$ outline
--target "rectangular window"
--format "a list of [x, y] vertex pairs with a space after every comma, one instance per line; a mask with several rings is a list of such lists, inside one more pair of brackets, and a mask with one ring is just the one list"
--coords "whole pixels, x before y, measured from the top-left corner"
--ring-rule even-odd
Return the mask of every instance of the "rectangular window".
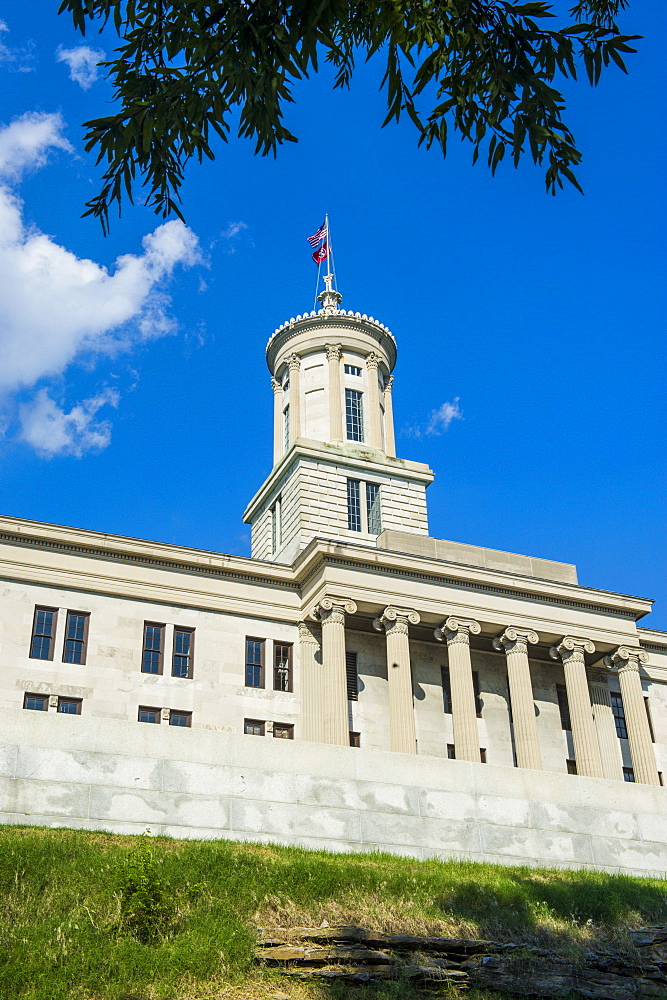
[[245, 647], [245, 683], [247, 687], [264, 688], [264, 639], [246, 638]]
[[345, 364], [344, 369], [345, 374], [360, 377], [362, 373], [362, 369], [359, 367], [353, 365]]
[[345, 389], [346, 434], [347, 440], [351, 441], [364, 442], [363, 423], [363, 413], [362, 394], [359, 390]]
[[276, 553], [280, 547], [282, 539], [281, 538], [281, 498], [278, 497], [270, 510], [271, 524], [271, 548], [272, 554]]
[[285, 454], [289, 449], [290, 443], [290, 409], [288, 403], [283, 412], [283, 423], [284, 445]]
[[556, 691], [562, 730], [571, 731], [571, 724], [568, 699], [565, 685], [560, 684], [556, 684]]
[[152, 623], [145, 623], [144, 628], [144, 639], [142, 657], [142, 672], [153, 674], [158, 674], [162, 672], [162, 661], [164, 625], [160, 625]]
[[455, 759], [455, 746], [452, 744], [447, 744], [447, 758], [450, 759]]
[[647, 718], [651, 739], [652, 742], [655, 743], [655, 738], [652, 718], [650, 706], [649, 702], [649, 698], [645, 696], [644, 699], [645, 706]]
[[486, 748], [480, 748], [480, 761], [483, 763], [487, 763], [487, 752]]
[[86, 664], [86, 649], [87, 643], [89, 614], [77, 612], [68, 611], [67, 614], [63, 655], [63, 662], [79, 664]]
[[48, 695], [39, 695], [28, 693], [24, 694], [24, 709], [42, 711], [48, 711]]
[[292, 645], [283, 643], [274, 642], [274, 667], [273, 686], [275, 691], [292, 692]]
[[449, 671], [448, 667], [444, 666], [441, 666], [441, 676], [443, 699], [443, 706], [445, 714], [451, 714], [451, 691]]
[[361, 507], [360, 490], [361, 484], [359, 480], [347, 479], [348, 530], [362, 532]]
[[577, 770], [576, 761], [572, 759], [568, 759], [566, 762], [567, 774], [577, 775]]
[[265, 736], [265, 723], [264, 721], [249, 719], [244, 719], [244, 734], [260, 736]]
[[481, 719], [482, 716], [482, 705], [483, 705], [480, 693], [479, 675], [477, 671], [472, 671], [476, 716]]
[[187, 727], [191, 727], [192, 713], [183, 711], [171, 710], [169, 718], [169, 726]]
[[143, 723], [160, 724], [161, 718], [161, 710], [158, 708], [139, 706], [138, 713], [138, 721]]
[[634, 783], [635, 779], [634, 772], [632, 767], [623, 767], [623, 777], [625, 782], [630, 782]]
[[346, 670], [347, 696], [348, 700], [358, 701], [358, 681], [357, 652], [346, 652]]
[[290, 724], [274, 723], [273, 728], [273, 734], [274, 738], [293, 740], [294, 736], [294, 726]]
[[174, 639], [172, 665], [172, 675], [176, 677], [187, 678], [192, 678], [193, 674], [193, 654], [194, 630], [176, 627], [174, 629]]
[[350, 731], [349, 736], [350, 742], [350, 746], [359, 748], [361, 746], [360, 739], [360, 732], [354, 732]]
[[36, 607], [34, 616], [30, 657], [43, 660], [52, 660], [57, 617], [57, 609], [41, 607]]
[[617, 736], [620, 739], [627, 739], [627, 729], [623, 704], [621, 694], [618, 692], [610, 692], [611, 705], [615, 723]]
[[82, 699], [66, 697], [59, 697], [58, 699], [57, 712], [63, 714], [81, 715]]
[[368, 533], [378, 535], [382, 532], [381, 519], [380, 490], [379, 484], [368, 482], [366, 486], [367, 529]]

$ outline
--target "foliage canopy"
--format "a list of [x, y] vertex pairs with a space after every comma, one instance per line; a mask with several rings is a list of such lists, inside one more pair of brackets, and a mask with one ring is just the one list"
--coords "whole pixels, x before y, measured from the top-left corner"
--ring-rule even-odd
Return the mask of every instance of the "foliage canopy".
[[382, 84], [388, 104], [384, 125], [407, 115], [417, 129], [419, 143], [445, 152], [451, 128], [473, 144], [473, 163], [484, 148], [493, 173], [509, 151], [516, 165], [527, 152], [537, 165], [545, 165], [546, 190], [554, 194], [566, 179], [580, 189], [574, 170], [582, 158], [564, 118], [565, 100], [554, 84], [557, 77], [576, 78], [583, 66], [592, 86], [598, 83], [603, 68], [613, 62], [625, 72], [624, 55], [636, 51], [630, 43], [640, 36], [622, 34], [616, 20], [630, 0], [577, 0], [567, 12], [558, 14], [547, 0], [520, 3], [507, 0], [187, 0], [62, 0], [59, 12], [69, 12], [82, 35], [92, 24], [113, 26], [120, 40], [112, 59], [105, 64], [120, 111], [87, 122], [86, 150], [96, 150], [105, 167], [101, 190], [87, 205], [87, 214], [97, 216], [107, 229], [110, 205], [132, 197], [139, 178], [148, 189], [147, 202], [158, 214], [183, 216], [178, 206], [185, 164], [192, 157], [213, 159], [213, 132], [226, 142], [236, 117], [239, 136], [254, 139], [257, 153], [275, 154], [280, 143], [297, 140], [283, 123], [285, 106], [293, 101], [293, 83], [317, 72], [322, 58], [335, 67], [335, 87], [349, 86], [358, 57], [386, 59]]

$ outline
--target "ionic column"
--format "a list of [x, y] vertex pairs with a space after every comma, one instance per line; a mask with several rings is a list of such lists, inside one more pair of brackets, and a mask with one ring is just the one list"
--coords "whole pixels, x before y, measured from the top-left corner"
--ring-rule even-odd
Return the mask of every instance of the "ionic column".
[[534, 631], [507, 627], [504, 632], [493, 640], [494, 649], [505, 650], [512, 712], [517, 766], [523, 768], [542, 769], [542, 761], [538, 735], [528, 654], [528, 643], [535, 644], [539, 638]]
[[368, 385], [369, 434], [369, 444], [373, 448], [382, 450], [382, 432], [378, 377], [378, 372], [380, 357], [372, 351], [366, 358]]
[[395, 457], [396, 452], [395, 443], [393, 411], [392, 392], [394, 377], [391, 374], [385, 382], [383, 395], [384, 399], [384, 409], [385, 453], [391, 457]]
[[323, 706], [323, 742], [349, 746], [349, 730], [345, 646], [345, 615], [356, 613], [357, 607], [353, 601], [334, 597], [324, 597], [312, 611], [312, 616], [322, 624], [322, 683], [321, 690]]
[[654, 785], [659, 785], [656, 761], [647, 717], [639, 672], [639, 664], [648, 662], [648, 655], [643, 649], [621, 646], [612, 655], [605, 657], [605, 665], [612, 667], [617, 667], [634, 775], [636, 782]]
[[386, 632], [386, 646], [389, 704], [390, 730], [390, 750], [403, 753], [416, 753], [416, 740], [409, 642], [409, 624], [417, 625], [420, 620], [419, 614], [412, 610], [391, 607], [387, 607], [381, 616], [373, 621], [374, 629]]
[[602, 765], [603, 777], [612, 780], [623, 780], [622, 761], [619, 742], [617, 737], [608, 685], [608, 678], [607, 671], [601, 670], [596, 670], [589, 673], [589, 682], [594, 720], [597, 733]]
[[340, 344], [326, 344], [326, 353], [329, 369], [329, 404], [330, 426], [330, 441], [343, 441], [342, 422], [342, 409], [341, 366], [342, 348]]
[[563, 663], [566, 689], [569, 707], [575, 756], [578, 774], [596, 777], [604, 777], [588, 686], [584, 653], [594, 653], [595, 649], [593, 642], [587, 639], [565, 636], [559, 644], [550, 649], [550, 655], [554, 660], [561, 659]]
[[299, 635], [300, 688], [301, 692], [301, 727], [302, 739], [312, 742], [323, 743], [324, 739], [323, 695], [321, 681], [322, 668], [317, 659], [320, 648], [320, 629], [313, 623], [302, 621], [298, 623]]
[[278, 463], [283, 454], [283, 438], [282, 415], [282, 385], [278, 379], [271, 377], [271, 383], [274, 394], [274, 445], [273, 454], [274, 466]]
[[287, 359], [290, 375], [290, 393], [289, 397], [290, 413], [290, 445], [294, 443], [301, 435], [301, 405], [300, 372], [301, 359], [296, 353], [292, 353]]
[[436, 639], [447, 642], [451, 696], [453, 734], [456, 758], [476, 762], [481, 762], [470, 649], [470, 634], [479, 634], [482, 628], [477, 621], [449, 617], [434, 633]]

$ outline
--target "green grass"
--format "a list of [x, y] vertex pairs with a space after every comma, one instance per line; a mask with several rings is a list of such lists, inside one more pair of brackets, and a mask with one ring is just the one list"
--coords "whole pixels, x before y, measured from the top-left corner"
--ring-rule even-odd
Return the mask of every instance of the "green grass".
[[[77, 831], [3, 827], [0, 831], [0, 997], [4, 1000], [163, 1000], [205, 997], [264, 998], [283, 991], [291, 999], [353, 997], [386, 1000], [419, 996], [418, 991], [393, 985], [357, 990], [328, 984], [317, 987], [288, 980], [274, 972], [262, 972], [253, 964], [254, 928], [257, 924], [293, 925], [352, 922], [382, 930], [486, 937], [544, 944], [575, 954], [603, 937], [623, 947], [628, 928], [667, 921], [667, 885], [664, 881], [586, 872], [561, 872], [460, 862], [417, 861], [376, 854], [346, 856], [281, 847], [114, 836]], [[162, 902], [153, 925], [149, 916], [141, 933], [141, 888], [129, 897], [129, 877], [136, 891], [137, 860], [147, 853], [152, 856], [138, 868], [162, 888]], [[491, 994], [469, 992], [470, 1000]]]

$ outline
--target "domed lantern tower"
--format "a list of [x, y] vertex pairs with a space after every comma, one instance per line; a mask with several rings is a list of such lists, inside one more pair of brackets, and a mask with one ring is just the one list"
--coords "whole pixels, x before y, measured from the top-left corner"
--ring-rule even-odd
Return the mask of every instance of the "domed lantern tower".
[[272, 333], [266, 352], [274, 395], [274, 464], [272, 472], [245, 510], [244, 521], [252, 525], [252, 558], [290, 564], [314, 537], [373, 545], [384, 528], [428, 535], [425, 489], [434, 478], [429, 466], [395, 457], [392, 399], [393, 372], [397, 353], [396, 342], [388, 328], [373, 318], [339, 308], [343, 297], [332, 286], [332, 275], [325, 276], [325, 290], [317, 297], [322, 308], [289, 320]]

